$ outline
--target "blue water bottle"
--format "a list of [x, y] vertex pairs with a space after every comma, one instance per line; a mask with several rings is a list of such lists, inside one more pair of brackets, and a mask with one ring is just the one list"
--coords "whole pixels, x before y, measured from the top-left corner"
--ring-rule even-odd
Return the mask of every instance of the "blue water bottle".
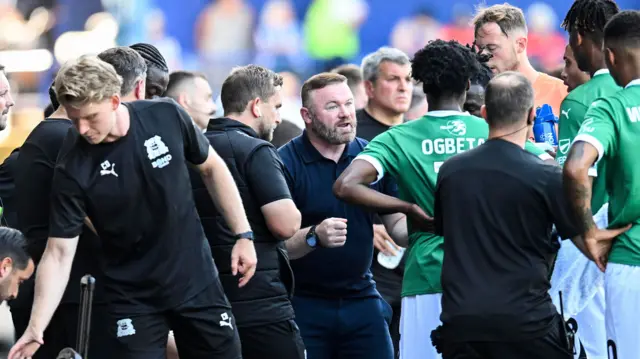
[[552, 146], [558, 146], [558, 141], [555, 129], [555, 125], [558, 121], [557, 117], [553, 114], [551, 105], [545, 104], [537, 108], [536, 113], [535, 121], [533, 126], [533, 130], [536, 143], [546, 143]]

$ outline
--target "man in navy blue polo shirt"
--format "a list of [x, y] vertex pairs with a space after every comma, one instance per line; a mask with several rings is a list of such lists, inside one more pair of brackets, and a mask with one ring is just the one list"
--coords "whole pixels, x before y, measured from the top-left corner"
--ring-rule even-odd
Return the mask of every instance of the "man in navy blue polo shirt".
[[[338, 200], [331, 191], [334, 182], [366, 145], [366, 141], [355, 137], [356, 125], [354, 98], [344, 75], [323, 73], [312, 77], [304, 83], [301, 93], [302, 105], [301, 113], [306, 125], [305, 131], [279, 150], [285, 169], [285, 174], [293, 199], [302, 215], [302, 229], [286, 242], [296, 280], [295, 295], [292, 302], [309, 359], [393, 359], [393, 350], [388, 328], [391, 312], [389, 305], [380, 297], [370, 271], [373, 252], [373, 213]], [[406, 220], [403, 214], [388, 214], [381, 216], [391, 237], [406, 237]], [[384, 179], [372, 185], [377, 191], [396, 196], [396, 185]]]

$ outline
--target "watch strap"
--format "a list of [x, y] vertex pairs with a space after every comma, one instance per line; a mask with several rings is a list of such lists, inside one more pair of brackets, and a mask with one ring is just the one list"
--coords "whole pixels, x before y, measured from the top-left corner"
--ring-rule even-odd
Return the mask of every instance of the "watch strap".
[[254, 235], [252, 231], [247, 231], [249, 232], [245, 232], [238, 234], [234, 235], [234, 239], [236, 240], [243, 239], [247, 239], [253, 241], [254, 239]]

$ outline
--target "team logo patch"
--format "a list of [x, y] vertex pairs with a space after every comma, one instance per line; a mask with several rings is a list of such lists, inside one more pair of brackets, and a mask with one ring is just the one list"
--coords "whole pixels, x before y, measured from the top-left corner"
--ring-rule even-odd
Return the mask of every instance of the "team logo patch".
[[569, 139], [562, 139], [564, 140], [560, 140], [558, 144], [559, 149], [562, 154], [566, 154], [567, 153], [569, 149], [571, 144], [571, 140]]
[[136, 334], [136, 331], [132, 323], [132, 319], [126, 318], [128, 319], [122, 319], [117, 322], [117, 335], [118, 339], [119, 337], [130, 336]]
[[169, 153], [169, 149], [166, 145], [162, 140], [160, 136], [156, 135], [148, 139], [144, 142], [149, 160], [151, 160], [153, 168], [162, 168], [168, 165], [172, 158], [171, 154]]
[[460, 120], [450, 120], [452, 121], [448, 121], [446, 126], [441, 126], [440, 129], [443, 130], [447, 130], [451, 135], [456, 136], [464, 136], [466, 133], [466, 125], [464, 121]]

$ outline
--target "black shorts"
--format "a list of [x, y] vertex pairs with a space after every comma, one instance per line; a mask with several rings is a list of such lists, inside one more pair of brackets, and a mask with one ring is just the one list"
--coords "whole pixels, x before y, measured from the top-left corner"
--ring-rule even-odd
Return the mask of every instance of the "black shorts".
[[442, 348], [442, 359], [505, 359], [509, 358], [528, 359], [571, 359], [575, 356], [569, 349], [565, 330], [561, 327], [560, 320], [554, 322], [548, 333], [542, 337], [523, 341], [497, 342], [473, 342], [451, 343], [444, 344]]
[[266, 359], [270, 358], [279, 359], [303, 359], [306, 357], [304, 344], [298, 327], [294, 320], [288, 320], [283, 322], [251, 327], [245, 327], [239, 328], [239, 332], [242, 344], [242, 351], [243, 359]]
[[[43, 339], [45, 343], [38, 350], [33, 357], [33, 359], [47, 359], [56, 358], [61, 350], [68, 347], [76, 349], [79, 307], [79, 304], [67, 303], [63, 303], [56, 310], [49, 325], [45, 331]], [[89, 356], [93, 359], [108, 359], [112, 358], [109, 354], [109, 345], [107, 337], [108, 319], [107, 309], [106, 305], [94, 305], [92, 309], [91, 325], [89, 349]], [[28, 325], [31, 313], [31, 307], [12, 307], [11, 312], [15, 330], [16, 340], [22, 336]]]
[[172, 330], [181, 359], [242, 359], [240, 340], [230, 306], [223, 293], [220, 282], [217, 280], [196, 296], [177, 307], [168, 311], [160, 313], [139, 315], [133, 312], [124, 314], [110, 315], [109, 336], [112, 342], [111, 357], [121, 359], [165, 359], [167, 342], [169, 330]]

